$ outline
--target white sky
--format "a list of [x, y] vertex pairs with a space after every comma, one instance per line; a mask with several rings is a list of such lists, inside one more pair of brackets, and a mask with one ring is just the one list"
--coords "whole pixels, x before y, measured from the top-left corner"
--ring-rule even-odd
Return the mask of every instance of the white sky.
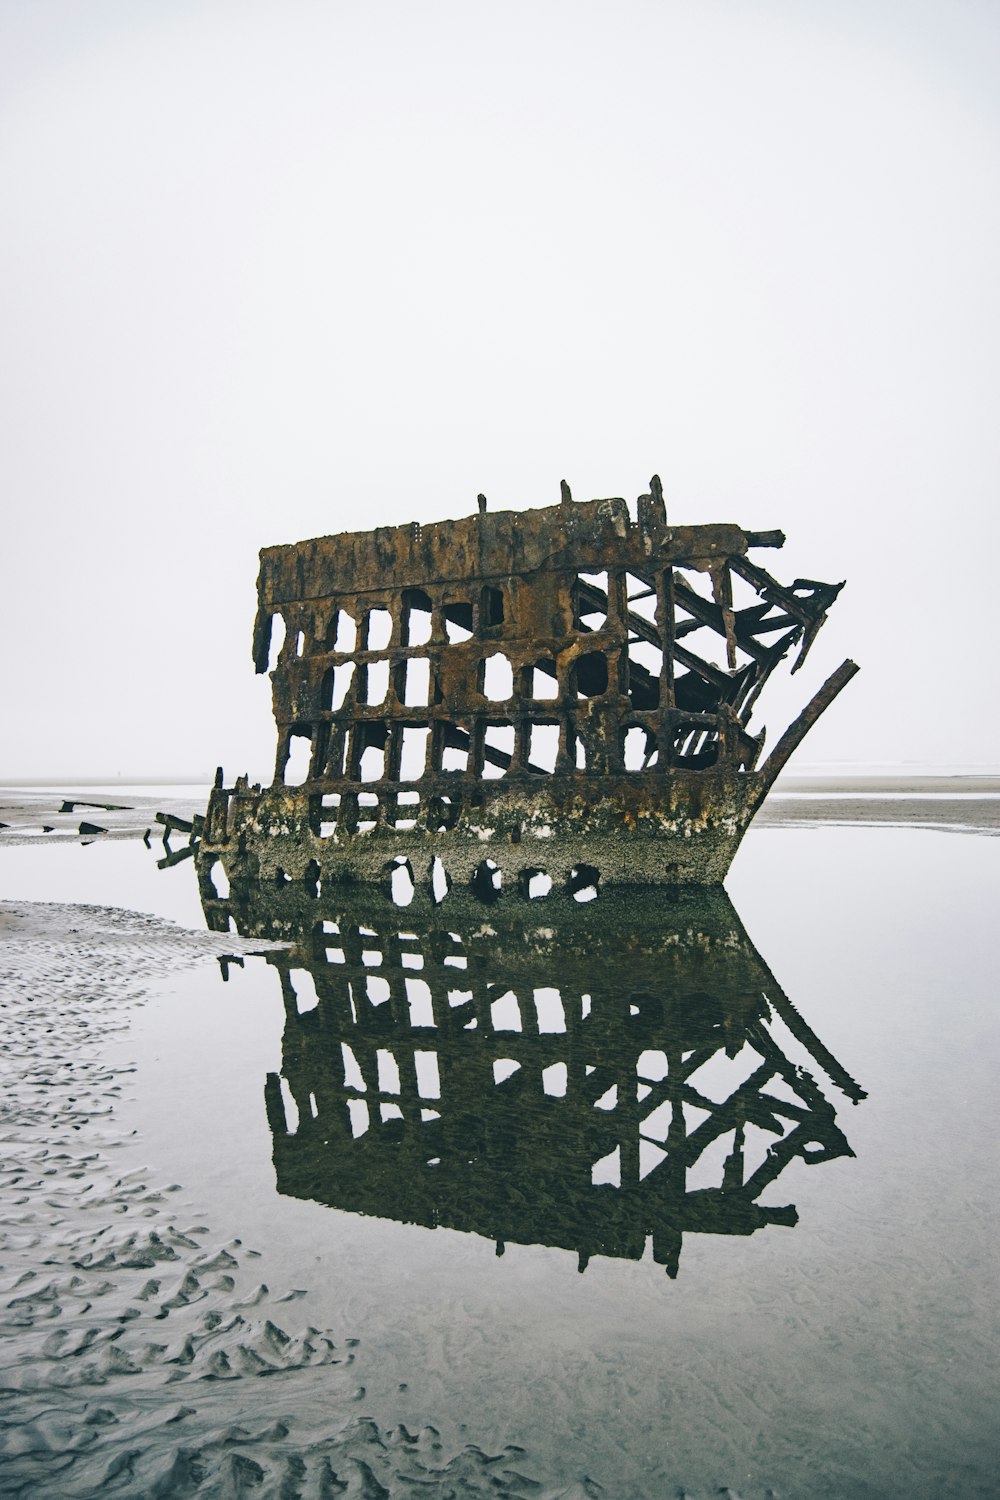
[[268, 681], [252, 674], [250, 647], [258, 547], [343, 529], [469, 514], [481, 489], [496, 509], [555, 503], [563, 476], [578, 497], [639, 493], [659, 470], [673, 522], [729, 520], [788, 533], [785, 554], [758, 554], [777, 575], [849, 580], [809, 662], [776, 706], [794, 711], [847, 654], [864, 667], [800, 752], [800, 759], [1000, 764], [994, 634], [1000, 432], [1000, 5], [957, 0], [499, 1], [253, 0], [0, 0], [0, 401], [6, 639], [0, 671], [0, 777], [226, 772], [270, 779], [274, 745]]

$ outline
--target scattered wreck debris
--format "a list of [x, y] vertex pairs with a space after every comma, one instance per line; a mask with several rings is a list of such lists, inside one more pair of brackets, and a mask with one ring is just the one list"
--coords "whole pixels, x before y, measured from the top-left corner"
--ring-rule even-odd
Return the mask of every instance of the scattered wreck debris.
[[564, 482], [559, 506], [523, 512], [478, 512], [462, 520], [329, 536], [262, 550], [252, 657], [259, 674], [270, 670], [278, 741], [273, 784], [224, 787], [220, 770], [207, 810], [198, 859], [206, 869], [220, 861], [229, 879], [380, 881], [401, 857], [423, 878], [440, 859], [452, 882], [511, 888], [540, 869], [569, 887], [595, 869], [604, 884], [720, 884], [751, 820], [789, 756], [858, 668], [848, 660], [828, 679], [759, 767], [764, 735], [750, 730], [750, 715], [770, 675], [795, 647], [798, 671], [842, 586], [800, 577], [782, 586], [748, 553], [784, 544], [782, 532], [747, 532], [736, 525], [668, 526], [660, 481], [655, 475], [633, 518], [622, 498], [574, 503]]
[[91, 808], [106, 811], [133, 811], [132, 807], [129, 805], [79, 800], [68, 800], [64, 799], [59, 810], [62, 813], [73, 813], [78, 808]]
[[281, 1068], [267, 1075], [265, 1094], [278, 1191], [350, 1212], [470, 1232], [497, 1242], [553, 1245], [575, 1253], [581, 1272], [593, 1254], [638, 1260], [647, 1252], [675, 1277], [685, 1234], [744, 1235], [797, 1222], [796, 1206], [775, 1197], [780, 1176], [791, 1162], [813, 1164], [854, 1155], [836, 1117], [844, 1099], [856, 1104], [866, 1096], [781, 990], [723, 891], [610, 891], [605, 902], [528, 908], [512, 902], [494, 909], [487, 923], [472, 893], [456, 891], [443, 910], [415, 900], [403, 911], [369, 891], [310, 898], [298, 883], [204, 897], [208, 927], [286, 943], [262, 955], [280, 982], [285, 1016]]
[[[165, 853], [156, 866], [161, 869], [170, 868], [195, 854], [204, 826], [204, 816], [198, 813], [190, 820], [165, 811], [156, 811], [154, 820], [164, 827], [162, 842]], [[170, 843], [171, 833], [187, 833], [188, 842], [176, 850]], [[149, 829], [144, 836], [144, 841], [149, 848]]]

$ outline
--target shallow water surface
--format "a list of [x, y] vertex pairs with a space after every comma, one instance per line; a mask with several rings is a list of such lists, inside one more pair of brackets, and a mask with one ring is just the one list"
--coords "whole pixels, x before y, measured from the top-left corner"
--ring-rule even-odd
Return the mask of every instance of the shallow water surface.
[[[595, 903], [582, 909], [563, 899], [396, 909], [382, 897], [308, 900], [288, 890], [214, 909], [247, 935], [291, 944], [236, 963], [209, 961], [161, 983], [133, 1019], [126, 1049], [138, 1067], [119, 1111], [126, 1160], [180, 1181], [219, 1234], [256, 1246], [263, 1282], [304, 1292], [295, 1306], [307, 1323], [356, 1339], [350, 1400], [382, 1427], [434, 1425], [447, 1445], [522, 1446], [524, 1470], [549, 1487], [647, 1500], [666, 1495], [979, 1497], [995, 1495], [997, 1196], [993, 1150], [998, 1054], [992, 933], [1000, 842], [910, 829], [823, 828], [752, 831], [737, 859], [725, 901]], [[50, 899], [158, 905], [187, 918], [194, 884], [190, 863], [148, 879], [152, 855], [124, 842], [100, 857], [101, 884], [71, 894], [95, 848], [51, 853]], [[38, 896], [42, 851], [14, 849], [0, 857], [0, 893]]]

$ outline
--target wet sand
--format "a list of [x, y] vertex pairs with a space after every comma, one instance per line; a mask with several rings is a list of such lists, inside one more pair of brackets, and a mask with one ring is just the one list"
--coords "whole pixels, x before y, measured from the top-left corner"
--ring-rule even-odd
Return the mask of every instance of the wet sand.
[[769, 827], [814, 826], [825, 824], [914, 827], [945, 831], [987, 834], [1000, 832], [1000, 796], [977, 796], [953, 793], [930, 796], [905, 793], [886, 795], [878, 791], [863, 796], [839, 788], [837, 796], [773, 792], [757, 815], [754, 826]]
[[[80, 787], [67, 784], [66, 789], [18, 785], [0, 786], [0, 845], [102, 838], [131, 838], [148, 833], [150, 841], [161, 842], [165, 829], [155, 821], [159, 810], [190, 821], [193, 814], [204, 812], [209, 788], [161, 788], [139, 793], [134, 787]], [[188, 837], [174, 833], [171, 843], [178, 848]]]
[[386, 1430], [366, 1418], [355, 1362], [358, 1339], [299, 1324], [294, 1313], [305, 1288], [269, 1288], [254, 1277], [256, 1252], [236, 1239], [221, 1244], [177, 1184], [117, 1165], [123, 1149], [115, 1113], [127, 1074], [128, 1023], [148, 984], [179, 965], [212, 962], [219, 952], [261, 951], [233, 936], [192, 933], [152, 917], [107, 908], [0, 902], [0, 1004], [4, 1020], [0, 1266], [0, 1390], [0, 1491], [10, 1495], [66, 1497], [184, 1495], [381, 1496], [400, 1493], [582, 1497], [591, 1489], [547, 1489], [526, 1478], [519, 1451], [488, 1455], [475, 1446], [445, 1453], [435, 1428]]

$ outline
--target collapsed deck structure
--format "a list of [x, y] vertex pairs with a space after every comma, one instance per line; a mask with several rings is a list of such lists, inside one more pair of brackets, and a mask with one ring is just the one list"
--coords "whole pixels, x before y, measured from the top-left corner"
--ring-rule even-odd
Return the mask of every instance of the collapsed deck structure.
[[205, 871], [220, 862], [229, 880], [382, 881], [401, 862], [419, 884], [439, 859], [451, 882], [523, 891], [540, 870], [561, 884], [708, 885], [721, 883], [750, 821], [793, 749], [858, 668], [845, 660], [759, 766], [764, 737], [749, 730], [751, 712], [772, 671], [796, 647], [799, 668], [842, 585], [802, 579], [783, 587], [748, 554], [784, 544], [781, 532], [748, 532], [733, 524], [670, 526], [656, 476], [633, 517], [622, 498], [574, 502], [564, 482], [560, 505], [521, 512], [479, 512], [465, 519], [328, 536], [262, 550], [253, 652], [257, 672], [268, 672], [281, 628], [284, 634], [271, 675], [278, 742], [273, 785], [223, 787], [221, 773], [210, 798], [198, 860]]

